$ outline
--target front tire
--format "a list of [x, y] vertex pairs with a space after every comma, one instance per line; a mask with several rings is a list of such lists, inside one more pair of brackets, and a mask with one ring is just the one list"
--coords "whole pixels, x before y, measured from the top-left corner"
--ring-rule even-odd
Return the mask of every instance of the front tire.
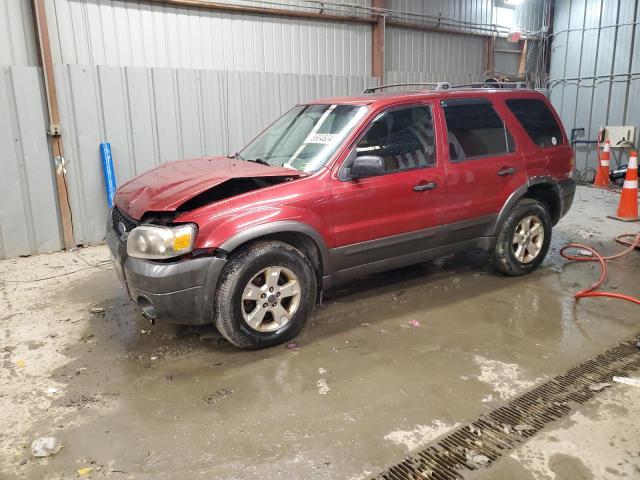
[[215, 296], [214, 318], [215, 324], [222, 335], [233, 344], [242, 349], [259, 349], [273, 346], [283, 343], [297, 335], [303, 327], [314, 305], [317, 288], [315, 273], [311, 264], [304, 254], [294, 247], [286, 243], [278, 241], [265, 241], [252, 244], [231, 256], [223, 271]]
[[536, 270], [544, 260], [550, 246], [552, 230], [552, 220], [546, 207], [538, 201], [533, 199], [521, 199], [508, 214], [499, 231], [491, 254], [493, 266], [500, 272], [510, 276], [520, 276]]

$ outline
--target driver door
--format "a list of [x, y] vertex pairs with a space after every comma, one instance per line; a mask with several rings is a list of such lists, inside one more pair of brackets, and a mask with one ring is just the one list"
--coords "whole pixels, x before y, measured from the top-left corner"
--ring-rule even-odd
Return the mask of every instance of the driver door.
[[[416, 252], [438, 246], [443, 230], [440, 212], [442, 201], [441, 191], [445, 180], [445, 170], [441, 160], [442, 152], [437, 153], [433, 109], [429, 102], [387, 109], [378, 115], [359, 139], [340, 169], [332, 189], [334, 207], [332, 216], [335, 246], [332, 255], [334, 269], [339, 270]], [[381, 156], [384, 166], [384, 173], [378, 176], [354, 180], [350, 178], [349, 169], [356, 156]]]

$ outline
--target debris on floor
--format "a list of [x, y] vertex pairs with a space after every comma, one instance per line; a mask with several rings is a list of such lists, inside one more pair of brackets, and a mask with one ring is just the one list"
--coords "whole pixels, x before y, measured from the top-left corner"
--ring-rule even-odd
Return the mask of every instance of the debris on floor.
[[94, 470], [93, 467], [82, 467], [84, 468], [77, 469], [76, 472], [77, 472], [79, 476], [85, 476], [92, 472]]
[[640, 387], [640, 378], [627, 377], [614, 376], [613, 381], [624, 384], [633, 386]]
[[327, 384], [326, 379], [322, 378], [320, 378], [317, 382], [318, 393], [321, 395], [327, 395], [330, 390], [330, 389]]
[[100, 307], [93, 307], [95, 308], [91, 308], [90, 311], [91, 314], [101, 314], [105, 313], [105, 309]]
[[489, 463], [490, 459], [486, 456], [477, 452], [474, 450], [469, 449], [465, 451], [466, 459], [471, 462], [477, 465], [483, 466]]
[[203, 396], [203, 400], [208, 404], [212, 405], [231, 395], [234, 391], [223, 388], [218, 390], [211, 394]]
[[62, 445], [58, 439], [54, 437], [39, 437], [32, 442], [31, 447], [31, 451], [34, 457], [41, 458], [51, 456], [56, 454], [62, 449]]
[[590, 385], [589, 388], [589, 389], [593, 391], [598, 392], [608, 387], [611, 387], [611, 384], [606, 382], [601, 382], [603, 383], [595, 383]]
[[526, 431], [534, 430], [535, 428], [532, 426], [528, 424], [519, 424], [514, 427], [514, 430], [519, 433]]

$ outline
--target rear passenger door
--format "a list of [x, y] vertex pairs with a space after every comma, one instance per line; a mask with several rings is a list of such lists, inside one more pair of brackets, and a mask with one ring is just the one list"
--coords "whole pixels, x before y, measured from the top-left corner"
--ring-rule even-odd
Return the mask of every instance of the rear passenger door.
[[487, 99], [475, 97], [447, 99], [441, 102], [447, 130], [448, 150], [446, 185], [446, 204], [444, 238], [444, 243], [452, 243], [478, 237], [492, 236], [497, 215], [511, 194], [526, 182], [523, 156], [519, 151], [508, 128], [504, 122], [505, 113], [503, 105], [493, 103]]

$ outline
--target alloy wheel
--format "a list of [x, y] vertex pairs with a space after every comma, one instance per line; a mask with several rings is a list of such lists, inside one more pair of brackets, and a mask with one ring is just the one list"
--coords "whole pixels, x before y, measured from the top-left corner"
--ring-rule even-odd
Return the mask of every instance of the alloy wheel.
[[261, 332], [271, 332], [279, 329], [289, 323], [299, 307], [301, 299], [301, 291], [299, 279], [291, 270], [281, 266], [270, 266], [260, 271], [248, 282], [243, 291], [242, 298], [242, 313], [245, 323], [254, 330]]
[[542, 249], [544, 241], [544, 227], [542, 222], [536, 215], [531, 215], [522, 219], [516, 227], [512, 242], [512, 247], [515, 258], [522, 263], [529, 263], [536, 259]]

